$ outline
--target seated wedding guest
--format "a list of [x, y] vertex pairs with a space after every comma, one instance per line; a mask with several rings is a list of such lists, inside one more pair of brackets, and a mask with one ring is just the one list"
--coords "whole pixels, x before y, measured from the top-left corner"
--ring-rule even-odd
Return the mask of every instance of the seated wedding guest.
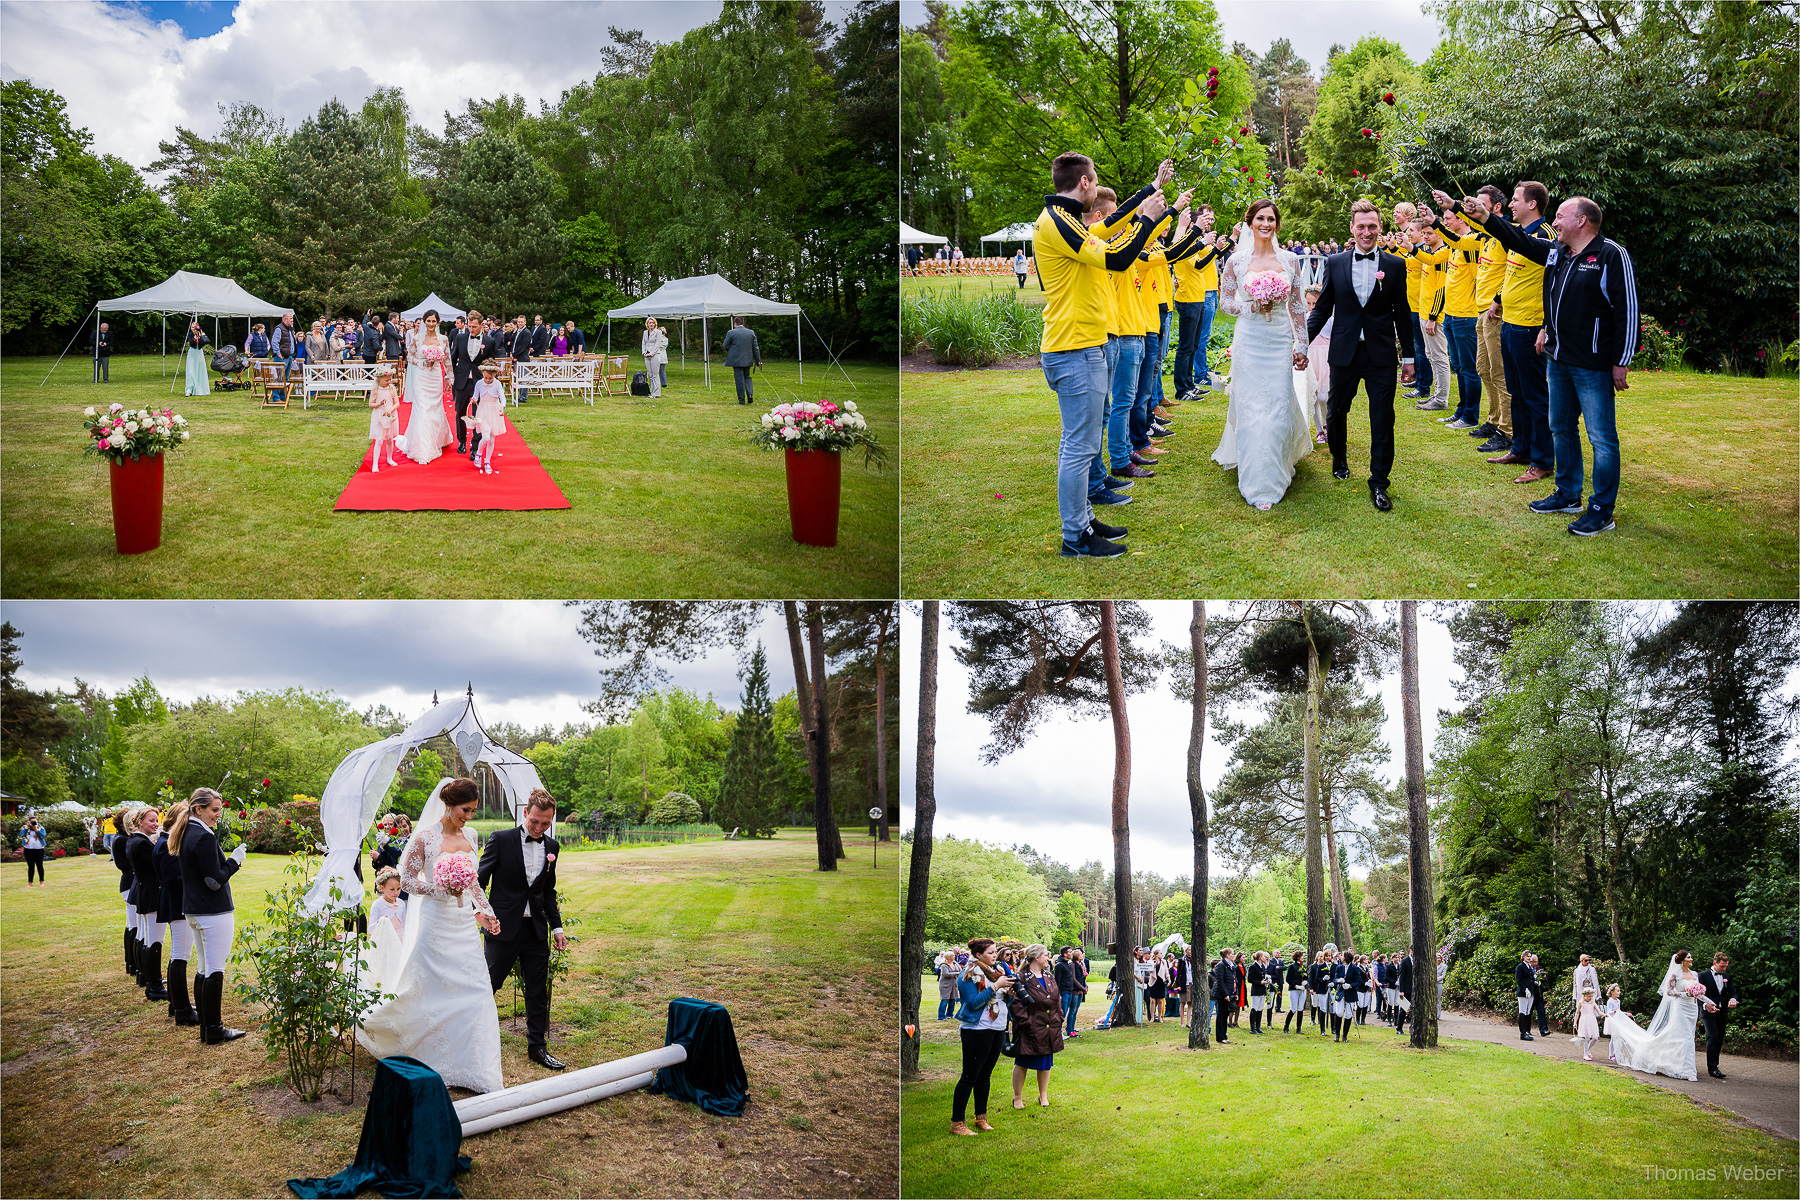
[[253, 326], [246, 343], [246, 353], [253, 358], [267, 358], [270, 354], [271, 346], [263, 324], [258, 323]]
[[[1015, 983], [999, 968], [997, 944], [991, 939], [977, 937], [968, 943], [970, 958], [958, 981], [961, 1014], [962, 1070], [953, 1092], [952, 1134], [972, 1137], [978, 1130], [991, 1131], [994, 1127], [986, 1120], [991, 1076], [1000, 1054], [1008, 1019], [1007, 998]], [[975, 1106], [974, 1130], [965, 1121], [971, 1096]]]
[[1019, 956], [1022, 961], [1013, 1008], [1017, 1050], [1012, 1076], [1014, 1109], [1025, 1108], [1022, 1091], [1027, 1072], [1036, 1071], [1039, 1107], [1049, 1107], [1048, 1086], [1055, 1053], [1063, 1049], [1061, 996], [1049, 964], [1050, 951], [1040, 943], [1025, 947]]

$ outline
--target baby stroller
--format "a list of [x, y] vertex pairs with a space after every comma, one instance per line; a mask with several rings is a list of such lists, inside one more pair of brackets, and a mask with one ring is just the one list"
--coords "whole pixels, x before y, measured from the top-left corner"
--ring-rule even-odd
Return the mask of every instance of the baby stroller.
[[244, 390], [249, 386], [239, 376], [251, 366], [250, 359], [241, 353], [235, 346], [225, 345], [217, 350], [211, 359], [211, 369], [221, 375], [219, 390], [224, 391]]
[[1123, 994], [1116, 983], [1109, 983], [1108, 987], [1109, 1005], [1107, 1012], [1095, 1026], [1095, 1030], [1104, 1030], [1111, 1027]]

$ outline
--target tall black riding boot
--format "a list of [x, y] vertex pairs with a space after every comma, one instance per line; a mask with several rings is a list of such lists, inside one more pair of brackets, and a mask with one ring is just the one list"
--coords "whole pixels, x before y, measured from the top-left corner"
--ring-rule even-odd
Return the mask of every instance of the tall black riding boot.
[[135, 976], [136, 972], [133, 948], [136, 936], [132, 930], [127, 929], [123, 931], [122, 945], [126, 976]]
[[1284, 1017], [1284, 1033], [1289, 1032], [1292, 1021], [1293, 1014], [1290, 1010]]
[[159, 942], [146, 948], [145, 953], [146, 976], [148, 981], [145, 986], [145, 999], [150, 1002], [163, 1002], [169, 1000], [169, 994], [164, 986], [162, 974], [162, 944]]
[[1252, 1008], [1250, 1015], [1250, 1030], [1252, 1034], [1260, 1033], [1260, 1010]]
[[200, 1018], [190, 999], [188, 989], [188, 961], [181, 959], [171, 959], [168, 964], [167, 987], [169, 996], [168, 1011], [177, 1026], [200, 1026]]
[[147, 974], [147, 946], [133, 933], [133, 950], [134, 982], [137, 987], [148, 987]]
[[201, 982], [201, 1035], [203, 1043], [212, 1045], [242, 1038], [245, 1032], [224, 1026], [222, 1018], [222, 998], [225, 974], [221, 971], [206, 976]]

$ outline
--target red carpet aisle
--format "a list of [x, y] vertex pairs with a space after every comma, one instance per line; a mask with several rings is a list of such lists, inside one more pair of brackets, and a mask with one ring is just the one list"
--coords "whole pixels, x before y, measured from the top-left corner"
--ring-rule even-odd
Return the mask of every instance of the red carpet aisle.
[[[458, 511], [567, 509], [571, 505], [508, 418], [506, 431], [495, 446], [493, 463], [497, 474], [484, 475], [453, 447], [430, 464], [418, 464], [396, 452], [397, 468], [384, 463], [379, 473], [371, 471], [371, 455], [366, 452], [335, 506], [337, 511]], [[402, 428], [409, 422], [411, 405], [402, 405]]]

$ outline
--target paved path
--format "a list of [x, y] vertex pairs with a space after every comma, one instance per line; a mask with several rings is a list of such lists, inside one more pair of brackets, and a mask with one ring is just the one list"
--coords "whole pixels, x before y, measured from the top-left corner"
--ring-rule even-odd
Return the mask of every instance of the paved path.
[[[1640, 1081], [1680, 1093], [1732, 1113], [1755, 1126], [1790, 1140], [1800, 1140], [1800, 1063], [1721, 1054], [1720, 1069], [1728, 1078], [1719, 1081], [1705, 1074], [1704, 1046], [1697, 1048], [1698, 1080], [1692, 1081], [1630, 1071], [1605, 1060], [1607, 1040], [1603, 1038], [1594, 1047], [1595, 1068], [1622, 1072]], [[1446, 1010], [1439, 1022], [1440, 1037], [1482, 1041], [1558, 1058], [1580, 1060], [1581, 1048], [1568, 1034], [1538, 1035], [1534, 1024], [1532, 1042], [1521, 1041], [1516, 1026]]]

